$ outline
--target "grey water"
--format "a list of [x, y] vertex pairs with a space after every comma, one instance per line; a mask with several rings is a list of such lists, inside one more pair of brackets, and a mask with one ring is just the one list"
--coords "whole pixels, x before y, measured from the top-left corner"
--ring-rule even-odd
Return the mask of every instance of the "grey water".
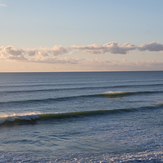
[[0, 162], [141, 162], [163, 162], [163, 82], [163, 71], [143, 71], [141, 72], [75, 72], [33, 73], [0, 73]]

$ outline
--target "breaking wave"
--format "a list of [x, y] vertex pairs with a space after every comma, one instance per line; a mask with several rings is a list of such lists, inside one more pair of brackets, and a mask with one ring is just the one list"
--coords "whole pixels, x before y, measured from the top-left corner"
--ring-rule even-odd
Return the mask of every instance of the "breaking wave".
[[161, 105], [152, 105], [154, 106], [149, 106], [137, 108], [128, 108], [122, 109], [104, 110], [100, 110], [82, 111], [76, 112], [58, 113], [45, 113], [35, 112], [25, 113], [21, 113], [15, 114], [17, 113], [12, 113], [8, 114], [0, 113], [0, 125], [13, 125], [34, 124], [38, 121], [56, 120], [63, 120], [75, 118], [86, 117], [90, 117], [103, 115], [116, 114], [120, 113], [120, 114], [137, 111], [140, 111], [148, 109], [153, 109], [160, 108], [163, 106]]

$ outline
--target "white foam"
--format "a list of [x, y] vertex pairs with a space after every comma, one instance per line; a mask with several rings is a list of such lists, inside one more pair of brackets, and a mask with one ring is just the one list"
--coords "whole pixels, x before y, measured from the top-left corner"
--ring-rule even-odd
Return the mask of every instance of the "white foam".
[[22, 113], [0, 113], [0, 117], [1, 121], [0, 119], [0, 124], [4, 123], [5, 119], [6, 120], [13, 122], [17, 116], [19, 119], [26, 120], [31, 120], [38, 119], [39, 118], [39, 114], [42, 114], [39, 112], [24, 112]]
[[19, 117], [19, 119], [28, 120], [32, 120], [40, 118], [39, 117], [40, 112], [30, 112], [26, 113], [20, 113], [15, 116]]
[[25, 120], [34, 120], [39, 118], [40, 117], [36, 114], [32, 114], [34, 115], [28, 115], [20, 116], [16, 116], [20, 119]]
[[121, 92], [121, 94], [125, 92], [117, 91], [109, 91], [107, 92], [102, 93], [105, 94], [120, 94]]

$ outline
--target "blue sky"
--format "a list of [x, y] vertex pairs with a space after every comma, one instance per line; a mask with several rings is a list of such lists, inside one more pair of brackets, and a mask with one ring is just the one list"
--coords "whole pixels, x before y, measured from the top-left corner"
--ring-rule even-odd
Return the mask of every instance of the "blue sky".
[[39, 71], [95, 71], [150, 70], [163, 70], [163, 22], [162, 20], [163, 12], [162, 8], [163, 4], [163, 0], [84, 0], [80, 1], [70, 0], [0, 0], [0, 37], [0, 72]]

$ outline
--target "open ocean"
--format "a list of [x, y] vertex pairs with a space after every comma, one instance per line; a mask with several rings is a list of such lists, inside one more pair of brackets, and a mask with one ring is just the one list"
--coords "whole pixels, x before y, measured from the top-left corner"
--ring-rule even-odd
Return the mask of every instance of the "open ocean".
[[49, 163], [62, 162], [76, 162], [85, 163], [89, 162], [96, 163], [115, 162], [119, 163], [134, 162], [163, 162], [163, 71], [152, 71], [150, 72], [100, 72], [44, 73], [0, 73], [0, 162], [15, 163], [34, 163], [45, 162]]

